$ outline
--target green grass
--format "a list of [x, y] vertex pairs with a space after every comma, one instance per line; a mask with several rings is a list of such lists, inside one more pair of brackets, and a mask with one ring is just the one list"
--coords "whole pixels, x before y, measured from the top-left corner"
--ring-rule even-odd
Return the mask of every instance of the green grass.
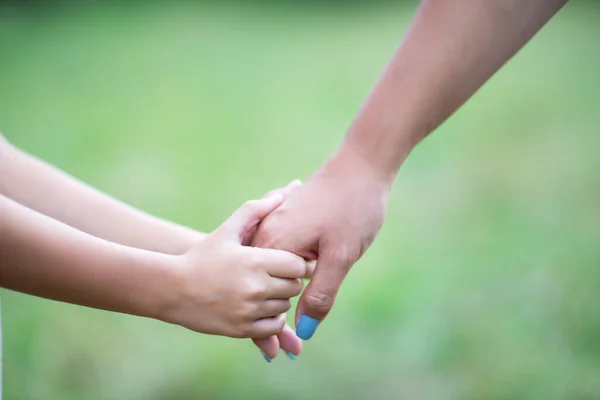
[[[322, 399], [600, 399], [600, 116], [599, 10], [574, 1], [456, 115], [415, 150], [400, 173], [390, 201], [388, 217], [379, 238], [346, 280], [334, 310], [296, 362], [281, 356], [268, 365], [249, 341], [204, 336], [153, 321], [81, 308], [3, 291], [4, 365], [4, 399]], [[412, 9], [387, 5], [375, 9], [286, 4], [286, 8], [215, 7], [168, 4], [161, 6], [140, 3], [126, 7], [81, 7], [19, 12], [5, 8], [0, 14], [0, 128], [12, 142], [101, 189], [147, 211], [208, 232], [243, 202], [297, 177], [306, 179], [335, 149], [352, 118], [390, 56], [410, 18]]]

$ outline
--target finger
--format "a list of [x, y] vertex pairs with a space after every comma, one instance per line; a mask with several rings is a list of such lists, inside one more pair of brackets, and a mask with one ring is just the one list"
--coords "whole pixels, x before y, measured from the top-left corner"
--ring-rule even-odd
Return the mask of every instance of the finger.
[[311, 279], [314, 273], [316, 265], [316, 260], [309, 260], [305, 262], [306, 264], [306, 272], [304, 276], [302, 277], [305, 279]]
[[332, 251], [329, 249], [323, 249], [317, 262], [314, 274], [309, 284], [304, 291], [301, 297], [296, 311], [297, 325], [296, 333], [302, 339], [307, 340], [312, 337], [320, 321], [322, 321], [332, 308], [341, 284], [348, 272], [351, 265], [349, 258], [345, 256], [343, 252], [339, 251]]
[[302, 341], [296, 334], [292, 328], [287, 324], [286, 324], [281, 332], [277, 336], [280, 348], [285, 351], [289, 358], [294, 359], [302, 352]]
[[300, 180], [296, 179], [291, 182], [284, 187], [271, 190], [264, 196], [262, 197], [264, 198], [268, 197], [274, 194], [280, 193], [284, 198], [285, 199], [295, 190], [301, 186], [302, 186], [302, 182]]
[[254, 343], [261, 351], [267, 362], [269, 362], [277, 356], [280, 346], [279, 339], [278, 341], [278, 336], [274, 335], [265, 338], [257, 339], [258, 338], [251, 339]]
[[270, 336], [279, 334], [282, 330], [285, 324], [285, 314], [281, 314], [280, 316], [260, 319], [252, 323], [250, 336], [257, 339], [266, 338]]
[[258, 200], [248, 201], [232, 214], [233, 215], [216, 230], [220, 233], [231, 239], [241, 243], [248, 232], [254, 229], [258, 223], [277, 208], [283, 201], [283, 196], [277, 193], [271, 196]]
[[280, 348], [287, 354], [290, 359], [295, 360], [298, 355], [302, 352], [303, 347], [301, 339], [296, 334], [292, 328], [287, 323], [278, 335], [270, 336], [266, 338], [256, 339], [258, 338], [251, 339], [254, 343], [261, 351], [266, 360], [269, 362], [276, 357]]
[[[299, 180], [295, 180], [290, 182], [287, 186], [269, 191], [263, 198], [264, 199], [277, 194], [281, 194], [283, 196], [285, 201], [293, 191], [302, 186], [302, 182]], [[250, 246], [254, 239], [256, 232], [258, 228], [258, 223], [246, 233], [243, 238], [241, 244], [245, 246]]]
[[303, 286], [301, 279], [287, 279], [271, 277], [268, 282], [267, 299], [289, 299], [295, 297], [301, 293]]
[[292, 253], [280, 250], [268, 249], [260, 249], [263, 257], [264, 267], [265, 271], [274, 277], [282, 278], [295, 279], [304, 277], [306, 273], [306, 263], [304, 259]]
[[254, 313], [253, 317], [258, 320], [264, 318], [269, 318], [278, 316], [283, 313], [286, 313], [291, 307], [291, 303], [289, 299], [270, 299], [265, 301], [260, 304], [260, 308]]
[[261, 222], [255, 235], [252, 244], [255, 247], [266, 249], [286, 250], [295, 254], [305, 259], [317, 259], [318, 241], [316, 235], [303, 234], [304, 228], [304, 220], [293, 220], [281, 217], [278, 210]]

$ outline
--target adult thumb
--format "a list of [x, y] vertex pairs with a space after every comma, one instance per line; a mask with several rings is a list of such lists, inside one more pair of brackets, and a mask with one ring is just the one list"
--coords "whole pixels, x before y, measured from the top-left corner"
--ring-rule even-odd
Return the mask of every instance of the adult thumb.
[[296, 327], [297, 336], [304, 340], [310, 339], [314, 334], [319, 324], [331, 310], [340, 287], [350, 267], [351, 262], [337, 253], [326, 251], [319, 251], [319, 258], [316, 265], [314, 274], [309, 284], [304, 291], [299, 301], [296, 313], [297, 322]]
[[231, 239], [241, 243], [246, 234], [263, 220], [267, 216], [281, 205], [284, 199], [282, 193], [275, 193], [270, 196], [257, 200], [251, 200], [246, 202], [225, 221], [217, 230], [222, 234]]

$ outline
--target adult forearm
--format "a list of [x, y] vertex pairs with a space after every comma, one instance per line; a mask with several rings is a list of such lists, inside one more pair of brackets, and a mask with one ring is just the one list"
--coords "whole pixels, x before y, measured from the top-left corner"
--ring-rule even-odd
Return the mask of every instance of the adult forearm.
[[121, 202], [91, 187], [44, 162], [10, 145], [0, 134], [0, 193], [23, 205], [80, 230], [103, 239], [128, 246], [171, 254], [180, 254], [191, 248], [194, 242], [205, 236], [191, 229], [154, 217]]
[[175, 256], [141, 250], [112, 243], [84, 233], [21, 205], [0, 194], [0, 286], [14, 290], [50, 299], [102, 309], [150, 317], [158, 316], [170, 303], [171, 290], [167, 287]]
[[354, 121], [339, 154], [351, 154], [365, 159], [390, 181], [394, 178], [403, 160], [417, 143], [441, 124], [469, 98], [549, 20], [567, 1], [561, 0], [424, 0], [421, 5], [412, 23], [394, 56]]

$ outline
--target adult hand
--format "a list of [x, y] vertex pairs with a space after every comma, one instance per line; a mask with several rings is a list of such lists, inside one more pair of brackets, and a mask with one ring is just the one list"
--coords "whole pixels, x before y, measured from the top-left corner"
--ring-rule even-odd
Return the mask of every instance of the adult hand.
[[[383, 222], [391, 182], [357, 154], [341, 153], [335, 156], [301, 187], [294, 191], [278, 209], [272, 213], [260, 224], [254, 240], [254, 246], [290, 251], [308, 260], [318, 260], [312, 280], [302, 294], [296, 312], [297, 335], [306, 341], [311, 338], [319, 324], [331, 310], [341, 284], [352, 266], [364, 253], [373, 241], [380, 229]], [[274, 339], [270, 338], [262, 341], [267, 342]]]
[[[295, 359], [302, 351], [302, 342], [291, 327], [286, 323], [283, 329], [277, 335], [273, 335], [267, 338], [254, 338], [253, 341], [261, 351], [266, 361], [271, 362], [277, 355], [280, 348], [284, 350], [291, 359]], [[281, 194], [286, 199], [295, 191], [303, 185], [299, 180], [294, 180], [286, 186], [282, 188], [275, 189], [267, 193], [263, 198], [266, 198], [276, 194]], [[253, 241], [257, 230], [258, 224], [248, 232], [242, 240], [243, 245], [250, 245]], [[307, 262], [306, 269], [305, 279], [311, 278], [315, 268], [315, 262]], [[285, 320], [285, 313], [279, 317]]]

